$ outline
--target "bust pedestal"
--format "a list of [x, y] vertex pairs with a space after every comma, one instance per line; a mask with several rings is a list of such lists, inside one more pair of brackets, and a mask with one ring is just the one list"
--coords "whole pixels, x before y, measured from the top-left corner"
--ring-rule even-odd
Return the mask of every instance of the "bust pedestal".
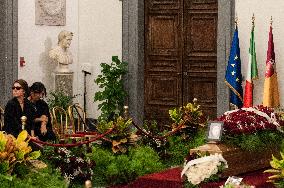
[[60, 91], [66, 95], [73, 97], [73, 72], [55, 72], [55, 89], [56, 91]]

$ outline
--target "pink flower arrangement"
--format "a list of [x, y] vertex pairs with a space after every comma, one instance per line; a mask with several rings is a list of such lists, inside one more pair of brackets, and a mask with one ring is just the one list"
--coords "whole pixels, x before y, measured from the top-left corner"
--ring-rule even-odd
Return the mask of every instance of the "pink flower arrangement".
[[252, 134], [262, 130], [276, 130], [280, 128], [284, 125], [284, 121], [281, 119], [279, 114], [277, 114], [273, 108], [265, 107], [261, 105], [259, 105], [252, 108], [244, 108], [232, 111], [226, 112], [216, 120], [225, 122], [224, 123], [224, 135], [229, 135]]

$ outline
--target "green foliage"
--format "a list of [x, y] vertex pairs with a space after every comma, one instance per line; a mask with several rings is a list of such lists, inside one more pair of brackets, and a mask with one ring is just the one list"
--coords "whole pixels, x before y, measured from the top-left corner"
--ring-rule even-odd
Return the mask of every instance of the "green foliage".
[[13, 135], [9, 134], [8, 135], [3, 132], [0, 132], [0, 140], [2, 140], [1, 144], [5, 143], [4, 148], [4, 149], [0, 154], [0, 173], [5, 176], [10, 175], [13, 171], [14, 168], [17, 163], [24, 163], [24, 164], [30, 160], [36, 159], [41, 155], [40, 151], [33, 151], [32, 153], [32, 149], [28, 144], [29, 140], [27, 139], [28, 135], [28, 131], [24, 130], [20, 132], [16, 139]]
[[101, 133], [103, 133], [112, 128], [113, 128], [113, 131], [109, 134], [105, 136], [111, 140], [112, 147], [112, 151], [115, 153], [123, 153], [127, 152], [128, 148], [135, 143], [137, 139], [137, 135], [135, 134], [135, 130], [131, 128], [132, 123], [132, 119], [130, 119], [124, 118], [120, 116], [115, 119], [115, 120], [108, 122], [104, 120], [100, 121], [98, 125], [97, 126], [97, 130]]
[[127, 72], [127, 63], [119, 60], [120, 59], [116, 56], [112, 56], [112, 62], [111, 64], [103, 63], [100, 64], [102, 68], [102, 74], [98, 76], [95, 80], [95, 83], [103, 90], [95, 92], [94, 101], [101, 101], [101, 102], [98, 106], [98, 107], [101, 111], [102, 112], [98, 119], [100, 120], [104, 120], [108, 121], [114, 119], [110, 116], [118, 116], [120, 111], [122, 110], [122, 108], [126, 94], [126, 93], [123, 87], [123, 82], [122, 78]]
[[132, 171], [134, 171], [137, 176], [140, 176], [154, 172], [162, 170], [164, 167], [164, 166], [160, 160], [159, 156], [157, 154], [152, 148], [148, 147], [139, 147], [137, 148], [133, 148], [130, 150], [131, 164]]
[[169, 114], [174, 123], [175, 126], [181, 124], [186, 124], [184, 125], [191, 124], [198, 124], [203, 125], [207, 120], [202, 111], [200, 108], [200, 105], [197, 104], [197, 100], [196, 97], [193, 101], [193, 103], [189, 103], [184, 106], [170, 110], [169, 109]]
[[[107, 185], [108, 181], [108, 174], [106, 174], [106, 171], [108, 167], [115, 159], [115, 157], [113, 153], [109, 150], [98, 146], [94, 146], [92, 149], [92, 153], [88, 156], [97, 163], [96, 164], [96, 165], [94, 169], [93, 168], [94, 173], [93, 180], [95, 183], [95, 185], [99, 185], [102, 186]], [[109, 181], [111, 181], [110, 179]]]
[[175, 123], [179, 124], [182, 119], [182, 114], [183, 116], [182, 112], [182, 108], [175, 108], [171, 110], [169, 110], [170, 119], [171, 118]]
[[182, 165], [184, 162], [185, 158], [187, 155], [190, 149], [189, 144], [190, 143], [184, 140], [179, 136], [173, 136], [168, 139], [169, 145], [168, 149], [166, 150], [168, 155], [169, 155], [167, 158], [167, 162], [168, 166]]
[[9, 162], [8, 161], [4, 161], [0, 163], [0, 174], [5, 174], [9, 169]]
[[193, 101], [193, 103], [189, 103], [184, 106], [170, 110], [169, 111], [169, 112], [171, 119], [175, 122], [171, 124], [172, 130], [178, 130], [177, 134], [183, 138], [185, 140], [186, 140], [190, 139], [196, 135], [198, 130], [204, 127], [205, 127], [207, 120], [206, 116], [203, 113], [200, 107], [201, 106], [197, 104], [197, 100], [196, 97]]
[[277, 188], [283, 188], [284, 186], [284, 180], [282, 180], [278, 181], [278, 182], [274, 184]]
[[278, 159], [272, 155], [272, 160], [270, 162], [271, 169], [266, 170], [263, 172], [272, 174], [272, 175], [268, 177], [268, 181], [269, 181], [273, 183], [279, 187], [281, 187], [278, 185], [284, 185], [283, 183], [284, 181], [284, 153], [282, 152], [280, 152], [281, 157], [282, 158]]
[[168, 145], [166, 145], [166, 151], [168, 155], [165, 162], [167, 163], [167, 166], [172, 166], [181, 165], [185, 162], [184, 161], [190, 150], [206, 143], [206, 134], [205, 130], [201, 129], [200, 129], [195, 136], [189, 139], [190, 140], [185, 140], [180, 136], [176, 135], [169, 137], [168, 141]]
[[118, 138], [116, 137], [123, 138], [127, 136], [128, 136], [129, 132], [129, 127], [132, 123], [132, 119], [124, 119], [123, 117], [119, 116], [118, 118], [113, 121], [107, 122], [104, 120], [103, 120], [98, 124], [97, 129], [100, 133], [102, 133], [106, 132], [106, 131], [114, 126], [115, 126], [115, 131], [109, 135], [113, 138]]
[[[13, 176], [13, 180], [11, 181], [2, 176], [0, 176], [0, 188], [8, 188], [6, 187], [15, 188], [39, 188], [37, 187], [46, 188], [67, 188], [68, 186], [66, 181], [62, 178], [58, 172], [53, 170], [49, 168], [45, 168], [38, 171], [25, 169], [24, 171], [22, 168], [21, 176], [15, 175]], [[18, 171], [19, 169], [15, 170]]]
[[198, 185], [194, 185], [190, 182], [186, 180], [183, 185], [183, 188], [198, 188], [199, 186]]
[[135, 179], [135, 176], [133, 176], [133, 170], [135, 170], [131, 168], [131, 158], [128, 156], [124, 154], [120, 155], [117, 155], [115, 160], [108, 166], [106, 172], [104, 172], [108, 174], [108, 179], [110, 182], [108, 183], [115, 184], [126, 183]]
[[93, 151], [90, 157], [96, 161], [96, 166], [94, 169], [94, 184], [97, 185], [103, 186], [103, 185], [127, 183], [133, 180], [137, 177], [142, 175], [159, 171], [165, 167], [160, 161], [159, 157], [155, 151], [149, 147], [142, 146], [135, 148], [131, 148], [127, 154], [114, 155], [110, 150], [97, 146], [93, 146]]
[[231, 183], [227, 183], [229, 184], [224, 185], [224, 188], [251, 188], [252, 186], [240, 183], [242, 184], [240, 185], [236, 185]]
[[247, 134], [237, 135], [239, 136], [228, 137], [228, 136], [223, 138], [223, 142], [227, 143], [227, 144], [239, 147], [244, 150], [249, 151], [261, 151], [266, 149], [269, 148], [281, 147], [282, 142], [281, 141], [284, 137], [282, 133], [273, 131], [260, 131], [256, 133], [248, 135]]
[[66, 110], [68, 107], [68, 106], [72, 104], [72, 99], [76, 97], [77, 96], [69, 96], [60, 91], [53, 91], [51, 92], [50, 92], [48, 97], [47, 100], [48, 105], [50, 109], [51, 109], [56, 106], [62, 107], [62, 108]]
[[55, 147], [57, 148], [51, 147], [46, 147], [43, 151], [43, 155], [44, 155], [43, 159], [47, 161], [51, 166], [59, 170], [60, 170], [62, 176], [70, 181], [70, 185], [82, 185], [87, 180], [91, 180], [93, 172], [93, 167], [95, 166], [95, 162], [90, 160], [86, 153], [88, 148], [83, 146], [79, 146], [77, 147], [69, 148]]

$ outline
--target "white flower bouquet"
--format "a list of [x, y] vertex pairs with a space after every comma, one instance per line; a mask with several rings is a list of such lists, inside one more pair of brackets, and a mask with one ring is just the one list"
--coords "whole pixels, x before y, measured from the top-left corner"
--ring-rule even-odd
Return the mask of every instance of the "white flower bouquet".
[[219, 172], [219, 167], [223, 165], [226, 168], [228, 168], [227, 162], [223, 157], [221, 154], [215, 154], [213, 155], [207, 156], [195, 159], [188, 162], [184, 167], [182, 171], [181, 176], [186, 175], [188, 181], [194, 185], [198, 185], [199, 184], [206, 179]]

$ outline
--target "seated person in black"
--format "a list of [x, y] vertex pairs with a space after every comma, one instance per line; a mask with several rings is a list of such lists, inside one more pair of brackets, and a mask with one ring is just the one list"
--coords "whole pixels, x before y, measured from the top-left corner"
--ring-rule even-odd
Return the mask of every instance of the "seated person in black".
[[46, 89], [44, 85], [40, 82], [34, 82], [30, 88], [30, 95], [28, 99], [30, 100], [34, 107], [35, 113], [36, 113], [34, 123], [35, 121], [35, 134], [41, 141], [54, 140], [56, 138], [54, 133], [52, 129], [51, 119], [48, 105], [42, 98], [46, 96]]
[[[29, 135], [33, 137], [34, 137], [34, 127], [35, 111], [30, 101], [26, 98], [28, 94], [28, 85], [26, 81], [22, 79], [21, 79], [14, 81], [12, 89], [13, 97], [11, 100], [9, 100], [5, 107], [4, 116], [4, 125], [3, 129], [6, 133], [11, 134], [16, 137], [17, 137], [22, 130], [22, 128], [28, 131]], [[26, 116], [27, 120], [26, 119], [26, 124], [23, 128], [21, 119], [22, 116]]]

